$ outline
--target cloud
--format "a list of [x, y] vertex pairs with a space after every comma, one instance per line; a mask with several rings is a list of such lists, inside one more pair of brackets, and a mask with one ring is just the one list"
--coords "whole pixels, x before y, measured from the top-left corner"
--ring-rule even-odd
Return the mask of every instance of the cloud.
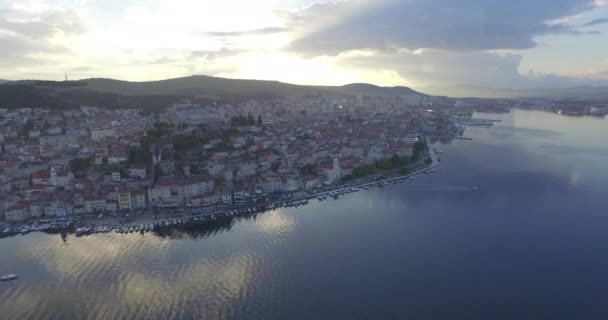
[[458, 50], [526, 49], [538, 45], [534, 39], [538, 35], [557, 34], [579, 35], [588, 33], [579, 30], [565, 22], [553, 22], [563, 18], [579, 14], [598, 7], [594, 0], [537, 0], [533, 1], [515, 0], [511, 1], [499, 0], [380, 0], [374, 1], [353, 0], [337, 2], [326, 2], [313, 5], [292, 15], [290, 25], [298, 38], [287, 48], [292, 51], [313, 54], [335, 54], [345, 51], [359, 49], [378, 49], [405, 48], [413, 50], [423, 48]]
[[212, 36], [224, 37], [235, 36], [240, 36], [261, 35], [265, 35], [278, 33], [287, 31], [286, 29], [279, 27], [269, 27], [265, 28], [248, 30], [237, 31], [221, 32], [206, 32], [205, 34]]
[[51, 57], [65, 54], [69, 52], [69, 50], [62, 46], [49, 43], [42, 41], [37, 41], [13, 35], [4, 35], [0, 34], [0, 56], [2, 57], [0, 60], [0, 65], [4, 68], [14, 68], [25, 65], [48, 64]]
[[0, 12], [0, 31], [33, 39], [47, 39], [57, 35], [69, 35], [82, 34], [88, 31], [90, 27], [88, 21], [77, 12], [73, 10], [68, 10], [47, 12], [40, 14], [29, 14], [24, 12], [4, 10]]
[[75, 10], [56, 10], [40, 12], [32, 12], [8, 7], [4, 8], [0, 7], [0, 57], [0, 65], [6, 68], [16, 68], [24, 66], [44, 65], [50, 63], [55, 59], [63, 58], [70, 53], [69, 47], [57, 40], [59, 38], [83, 34], [89, 30], [89, 22]]
[[582, 25], [582, 27], [594, 26], [602, 24], [608, 23], [608, 18], [598, 18], [600, 19], [595, 19], [588, 22]]
[[608, 81], [608, 69], [604, 70], [602, 70], [593, 72], [588, 74], [587, 76], [592, 79], [603, 80]]
[[240, 49], [221, 48], [220, 50], [199, 50], [190, 52], [189, 58], [194, 59], [204, 58], [210, 60], [225, 58], [236, 55], [241, 54], [246, 52], [246, 50]]
[[605, 82], [598, 81], [594, 82], [589, 78], [582, 78], [568, 77], [551, 74], [538, 73], [531, 69], [528, 73], [522, 74], [519, 69], [523, 57], [518, 54], [490, 52], [484, 51], [452, 51], [431, 49], [412, 51], [407, 50], [381, 51], [365, 51], [356, 53], [344, 53], [336, 57], [336, 63], [345, 67], [372, 70], [394, 70], [404, 79], [415, 86], [448, 86], [456, 84], [502, 88], [551, 87], [566, 87], [587, 84], [605, 84]]

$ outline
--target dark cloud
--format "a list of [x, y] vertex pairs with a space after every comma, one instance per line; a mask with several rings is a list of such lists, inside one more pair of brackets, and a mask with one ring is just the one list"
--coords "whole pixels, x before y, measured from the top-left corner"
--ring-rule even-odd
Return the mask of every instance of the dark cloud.
[[393, 70], [406, 80], [426, 86], [449, 86], [454, 84], [500, 88], [560, 87], [567, 87], [588, 84], [594, 84], [599, 85], [606, 84], [598, 74], [598, 82], [590, 79], [566, 77], [553, 74], [545, 74], [537, 73], [531, 70], [526, 74], [520, 73], [519, 69], [523, 56], [516, 54], [502, 54], [484, 51], [452, 51], [431, 49], [414, 53], [409, 51], [403, 50], [389, 52], [381, 51], [355, 56], [338, 56], [337, 63], [347, 67], [369, 70]]
[[600, 19], [595, 19], [588, 22], [582, 25], [582, 27], [594, 26], [602, 24], [608, 23], [608, 18], [598, 18]]
[[237, 36], [259, 35], [263, 35], [279, 33], [287, 31], [286, 29], [278, 27], [269, 27], [267, 28], [258, 29], [250, 30], [237, 31], [227, 32], [206, 32], [207, 35], [222, 37]]
[[522, 59], [520, 55], [509, 54], [503, 55], [486, 52], [473, 52], [463, 51], [453, 52], [441, 50], [425, 50], [418, 53], [403, 51], [390, 52], [378, 51], [371, 55], [365, 55], [338, 59], [340, 65], [362, 69], [376, 69], [393, 70], [406, 80], [413, 80], [419, 83], [442, 85], [446, 84], [461, 83], [469, 81], [476, 84], [492, 84], [496, 86], [500, 86], [515, 83], [521, 80], [518, 68]]
[[310, 54], [332, 54], [355, 49], [426, 48], [456, 50], [526, 49], [536, 46], [534, 36], [550, 34], [589, 34], [568, 24], [554, 22], [561, 18], [581, 13], [596, 7], [594, 0], [458, 0], [382, 0], [376, 1], [352, 0], [339, 2], [329, 2], [317, 4], [291, 16], [291, 27], [299, 37], [288, 48], [293, 51]]

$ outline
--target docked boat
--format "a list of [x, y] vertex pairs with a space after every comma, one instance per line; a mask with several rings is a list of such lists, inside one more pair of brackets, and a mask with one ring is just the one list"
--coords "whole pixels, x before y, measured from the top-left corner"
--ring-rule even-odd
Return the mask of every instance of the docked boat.
[[0, 281], [10, 281], [18, 279], [18, 276], [14, 274], [6, 274], [8, 275], [3, 275], [5, 276], [0, 277]]
[[76, 236], [81, 237], [79, 236], [83, 236], [86, 232], [86, 228], [82, 227], [83, 228], [77, 228], [75, 231]]

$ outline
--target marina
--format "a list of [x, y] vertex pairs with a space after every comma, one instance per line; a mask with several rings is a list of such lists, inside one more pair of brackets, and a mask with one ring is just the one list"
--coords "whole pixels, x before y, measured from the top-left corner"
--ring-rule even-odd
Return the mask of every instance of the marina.
[[[278, 209], [305, 206], [312, 200], [324, 201], [330, 198], [336, 199], [344, 195], [374, 188], [381, 188], [388, 185], [407, 182], [413, 180], [418, 174], [430, 174], [435, 173], [439, 164], [439, 160], [436, 155], [437, 148], [433, 147], [428, 150], [430, 163], [422, 168], [408, 174], [374, 181], [360, 181], [338, 186], [334, 188], [326, 188], [321, 191], [304, 195], [292, 197], [288, 199], [256, 204], [246, 205], [239, 208], [231, 208], [209, 212], [205, 212], [204, 208], [191, 207], [191, 216], [182, 216], [184, 208], [174, 210], [169, 213], [180, 216], [164, 219], [154, 220], [146, 219], [148, 221], [118, 224], [96, 225], [83, 220], [79, 217], [64, 217], [51, 220], [47, 219], [23, 226], [7, 226], [0, 232], [0, 237], [23, 235], [33, 232], [66, 233], [72, 233], [79, 237], [95, 234], [115, 232], [119, 234], [140, 233], [154, 232], [161, 228], [208, 222], [224, 217], [231, 217], [261, 213]], [[431, 147], [430, 138], [426, 138], [427, 145]]]
[[[2, 319], [84, 319], [133, 319], [303, 319], [383, 318], [387, 311], [399, 318], [422, 319], [442, 319], [448, 314], [467, 319], [499, 319], [506, 309], [517, 310], [518, 318], [562, 318], [561, 314], [593, 319], [605, 309], [600, 290], [608, 285], [604, 272], [608, 266], [601, 243], [608, 241], [604, 191], [606, 187], [605, 154], [595, 156], [592, 161], [569, 150], [555, 150], [549, 159], [540, 147], [557, 139], [540, 131], [525, 131], [530, 127], [545, 130], [559, 128], [563, 142], [572, 148], [585, 143], [600, 149], [603, 141], [589, 140], [563, 128], [578, 123], [598, 136], [606, 134], [606, 121], [550, 115], [553, 123], [541, 127], [537, 119], [548, 115], [518, 110], [515, 116], [508, 115], [494, 130], [478, 126], [469, 132], [476, 142], [455, 141], [436, 145], [444, 159], [434, 173], [413, 175], [399, 182], [369, 181], [355, 192], [340, 194], [336, 202], [328, 189], [305, 204], [292, 202], [296, 198], [273, 202], [274, 206], [292, 205], [276, 211], [269, 206], [264, 214], [251, 213], [252, 206], [229, 209], [227, 215], [197, 213], [199, 221], [178, 223], [179, 219], [191, 218], [189, 209], [173, 219], [142, 221], [115, 226], [127, 233], [84, 231], [79, 238], [72, 232], [79, 227], [97, 229], [78, 220], [67, 234], [36, 232], [2, 239], [2, 261], [0, 274], [17, 273], [19, 280], [0, 283]], [[522, 291], [532, 296], [539, 312], [526, 312], [528, 298], [522, 298]], [[524, 133], [512, 136], [495, 135], [496, 129]], [[309, 308], [321, 301], [331, 302], [327, 309]], [[453, 301], [476, 308], [455, 310]], [[146, 225], [162, 221], [163, 225], [146, 232]], [[404, 301], [417, 301], [418, 306], [404, 305]], [[575, 166], [587, 160], [588, 169]], [[577, 182], [569, 179], [575, 173], [581, 176]], [[566, 270], [574, 277], [563, 278]], [[580, 292], [591, 292], [581, 299]], [[143, 224], [143, 234], [136, 230]]]
[[[370, 182], [354, 184], [294, 198], [285, 200], [246, 206], [240, 208], [230, 209], [205, 213], [202, 208], [191, 208], [193, 215], [186, 217], [180, 217], [137, 223], [132, 223], [120, 225], [90, 225], [77, 219], [61, 219], [57, 221], [49, 222], [45, 220], [40, 223], [23, 226], [7, 227], [3, 229], [1, 236], [23, 235], [33, 232], [49, 232], [53, 233], [72, 232], [78, 237], [111, 232], [122, 234], [152, 232], [160, 228], [212, 221], [222, 217], [232, 217], [266, 212], [282, 208], [293, 208], [303, 206], [314, 200], [324, 201], [330, 198], [336, 199], [344, 195], [374, 188], [379, 188], [389, 185], [413, 180], [417, 174], [430, 174], [436, 172], [436, 160], [431, 165], [407, 175]], [[175, 210], [172, 214], [178, 214], [184, 210]]]

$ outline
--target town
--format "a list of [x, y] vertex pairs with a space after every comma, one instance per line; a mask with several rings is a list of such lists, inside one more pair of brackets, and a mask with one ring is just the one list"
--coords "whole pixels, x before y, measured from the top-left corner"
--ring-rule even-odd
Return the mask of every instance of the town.
[[464, 129], [444, 112], [433, 112], [433, 97], [413, 96], [362, 96], [342, 97], [320, 96], [249, 100], [233, 104], [212, 104], [203, 106], [187, 99], [176, 102], [163, 112], [149, 113], [139, 109], [109, 109], [86, 105], [74, 110], [53, 110], [41, 108], [0, 109], [0, 216], [5, 220], [0, 231], [14, 233], [19, 225], [46, 222], [46, 228], [65, 228], [77, 221], [105, 221], [109, 225], [117, 225], [143, 215], [156, 217], [187, 212], [192, 215], [300, 198], [366, 182], [406, 175], [430, 163], [424, 137], [460, 137]]

